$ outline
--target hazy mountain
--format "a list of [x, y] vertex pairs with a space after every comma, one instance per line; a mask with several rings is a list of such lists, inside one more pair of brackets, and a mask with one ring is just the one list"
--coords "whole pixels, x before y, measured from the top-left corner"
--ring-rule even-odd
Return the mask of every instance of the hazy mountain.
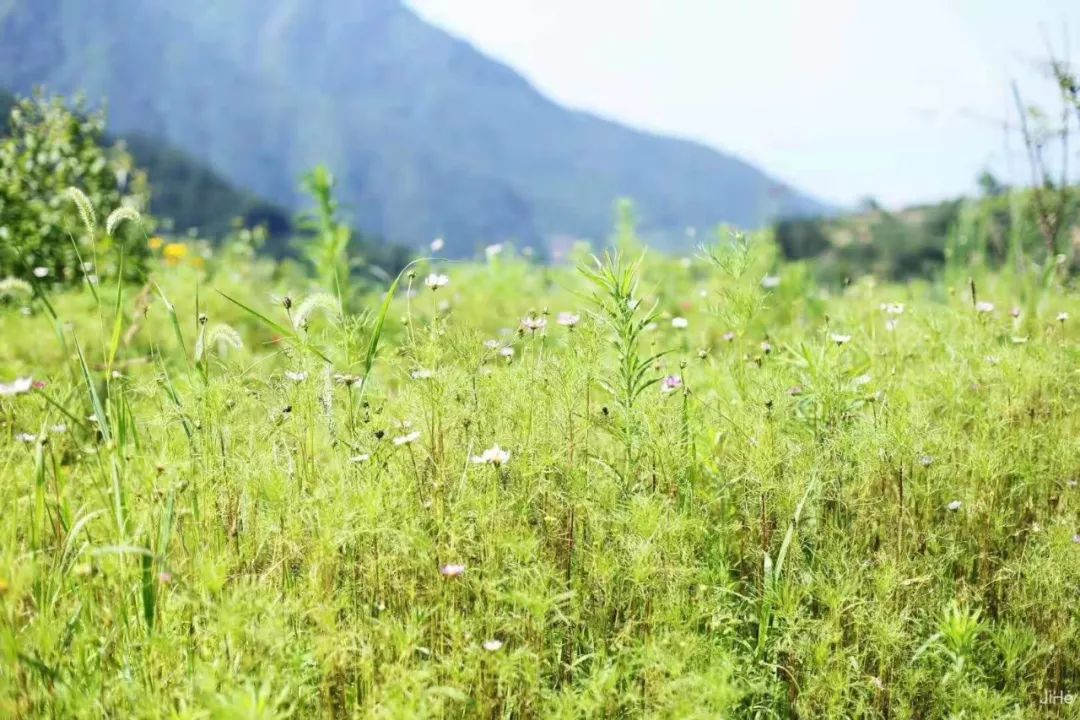
[[683, 227], [724, 221], [752, 227], [776, 213], [803, 214], [825, 210], [820, 203], [797, 193], [777, 193], [777, 182], [746, 163], [698, 144], [647, 134], [553, 104], [516, 73], [419, 18], [396, 0], [0, 0], [0, 85], [26, 94], [37, 84], [64, 95], [83, 91], [91, 102], [107, 97], [112, 130], [160, 138], [208, 163], [231, 182], [260, 197], [294, 209], [300, 204], [298, 176], [315, 164], [326, 162], [341, 180], [341, 197], [359, 226], [390, 239], [416, 244], [442, 234], [454, 252], [467, 252], [484, 243], [513, 238], [532, 244], [556, 234], [604, 237], [611, 226], [613, 200], [622, 195], [635, 199], [645, 232], [680, 234]]

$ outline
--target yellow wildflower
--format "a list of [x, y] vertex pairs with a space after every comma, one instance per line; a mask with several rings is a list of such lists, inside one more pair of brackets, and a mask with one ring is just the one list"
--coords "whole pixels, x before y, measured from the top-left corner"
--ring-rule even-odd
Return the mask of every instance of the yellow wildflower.
[[167, 263], [174, 266], [187, 256], [188, 250], [187, 246], [183, 243], [169, 243], [164, 246], [163, 255]]
[[159, 250], [163, 246], [164, 242], [162, 238], [158, 236], [154, 236], [149, 239], [148, 243], [148, 247], [152, 250]]

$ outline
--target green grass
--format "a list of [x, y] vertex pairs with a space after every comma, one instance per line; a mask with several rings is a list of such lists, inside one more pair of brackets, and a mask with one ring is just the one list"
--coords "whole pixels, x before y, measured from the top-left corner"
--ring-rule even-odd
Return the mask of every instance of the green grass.
[[[772, 244], [763, 239], [687, 260], [633, 255], [586, 269], [537, 267], [505, 254], [483, 264], [425, 262], [405, 274], [389, 306], [379, 290], [337, 306], [327, 296], [297, 311], [318, 290], [265, 261], [154, 268], [153, 286], [60, 292], [0, 307], [0, 383], [31, 375], [45, 386], [0, 401], [0, 717], [268, 718], [291, 717], [1040, 718], [1059, 710], [1038, 704], [1046, 692], [1080, 693], [1080, 487], [1080, 300], [1056, 275], [997, 275], [978, 267], [952, 268], [941, 281], [886, 286], [865, 278], [843, 288], [816, 287], [804, 265], [776, 266]], [[473, 462], [495, 444], [511, 454], [505, 464]], [[436, 269], [451, 281], [433, 292], [422, 280]], [[582, 317], [573, 330], [555, 321], [562, 310]], [[548, 320], [544, 329], [524, 329], [525, 317]], [[976, 313], [974, 300], [994, 302], [994, 312]], [[902, 315], [887, 314], [883, 303], [904, 303]]]

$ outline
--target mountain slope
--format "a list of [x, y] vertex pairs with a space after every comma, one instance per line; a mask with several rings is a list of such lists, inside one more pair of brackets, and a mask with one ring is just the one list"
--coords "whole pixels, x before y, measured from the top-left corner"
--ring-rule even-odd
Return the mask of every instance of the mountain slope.
[[725, 222], [756, 226], [774, 213], [807, 214], [826, 209], [814, 200], [794, 193], [773, 199], [777, 182], [744, 162], [697, 144], [642, 133], [551, 103], [512, 70], [483, 56], [467, 44], [425, 23], [397, 0], [190, 0], [184, 4], [157, 0], [0, 0], [0, 84], [24, 92], [39, 83], [63, 94], [83, 90], [90, 99], [108, 98], [112, 128], [159, 137], [208, 162], [229, 180], [260, 196], [294, 209], [299, 203], [298, 177], [315, 163], [326, 162], [342, 181], [342, 198], [358, 225], [388, 238], [416, 244], [441, 233], [452, 250], [463, 254], [488, 241], [513, 238], [533, 244], [558, 233], [602, 238], [610, 227], [612, 202], [621, 195], [635, 199], [646, 233], [676, 235], [686, 226]]

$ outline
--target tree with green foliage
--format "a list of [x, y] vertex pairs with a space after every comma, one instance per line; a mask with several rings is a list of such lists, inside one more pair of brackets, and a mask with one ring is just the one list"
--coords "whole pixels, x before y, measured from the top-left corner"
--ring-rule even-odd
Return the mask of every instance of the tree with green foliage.
[[[143, 208], [149, 192], [145, 176], [133, 169], [131, 158], [123, 150], [104, 148], [104, 116], [86, 113], [78, 102], [72, 110], [61, 99], [37, 95], [17, 102], [10, 111], [7, 136], [0, 139], [0, 276], [68, 282], [79, 281], [85, 273], [100, 276], [116, 275], [122, 263], [125, 277], [141, 277], [149, 254], [145, 233], [132, 222], [98, 223], [72, 204], [65, 190], [75, 188], [82, 192], [91, 208], [106, 214], [122, 207], [138, 212]], [[138, 217], [126, 210], [115, 219]]]

